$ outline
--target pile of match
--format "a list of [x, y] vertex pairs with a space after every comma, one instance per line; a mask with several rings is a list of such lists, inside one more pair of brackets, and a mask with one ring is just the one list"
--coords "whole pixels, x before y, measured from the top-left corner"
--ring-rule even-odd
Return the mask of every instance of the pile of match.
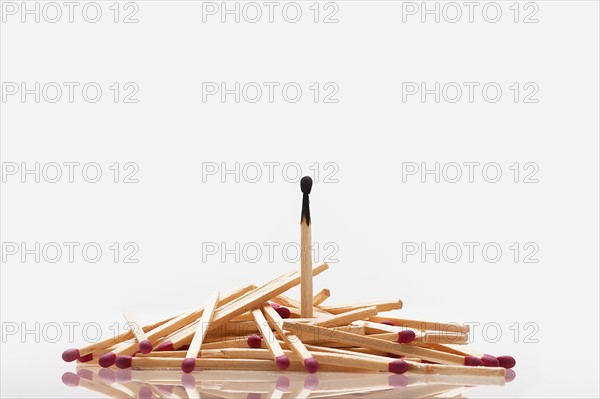
[[[67, 349], [61, 356], [67, 362], [95, 363], [104, 368], [115, 366], [122, 369], [133, 368], [145, 370], [166, 369], [181, 369], [185, 374], [204, 369], [227, 370], [286, 371], [371, 372], [438, 374], [492, 377], [503, 377], [507, 369], [514, 367], [516, 361], [510, 356], [494, 356], [478, 352], [469, 347], [469, 326], [432, 321], [410, 320], [386, 316], [386, 312], [402, 309], [402, 300], [378, 301], [347, 305], [329, 305], [330, 290], [324, 289], [313, 296], [313, 278], [329, 268], [326, 263], [313, 267], [310, 254], [311, 240], [311, 225], [309, 202], [312, 180], [306, 176], [300, 181], [303, 194], [301, 224], [301, 270], [290, 272], [260, 286], [250, 284], [225, 293], [213, 292], [202, 306], [140, 328], [133, 328], [117, 336], [77, 349]], [[285, 295], [287, 291], [300, 284], [300, 301]], [[124, 312], [125, 319], [130, 325], [139, 326], [131, 312]]]

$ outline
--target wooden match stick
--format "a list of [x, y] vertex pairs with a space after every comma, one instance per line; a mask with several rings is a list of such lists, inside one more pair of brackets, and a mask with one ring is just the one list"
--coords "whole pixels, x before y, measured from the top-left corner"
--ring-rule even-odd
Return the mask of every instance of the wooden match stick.
[[445, 323], [425, 321], [414, 320], [394, 318], [386, 317], [376, 316], [369, 318], [369, 321], [380, 323], [384, 322], [391, 323], [397, 327], [410, 328], [423, 331], [427, 330], [459, 333], [468, 334], [470, 330], [470, 326], [449, 323]]
[[283, 320], [276, 311], [267, 305], [263, 305], [262, 310], [270, 325], [279, 335], [298, 358], [302, 361], [306, 371], [310, 373], [314, 373], [318, 371], [319, 363], [312, 355], [301, 341], [294, 335], [287, 335], [283, 329]]
[[[180, 329], [195, 321], [202, 316], [205, 307], [203, 306], [190, 312], [187, 312], [158, 327], [147, 332], [147, 337], [153, 344], [162, 337]], [[137, 343], [124, 344], [124, 345], [113, 351], [105, 353], [100, 357], [98, 362], [100, 366], [106, 368], [112, 366], [115, 362], [118, 356], [125, 357], [131, 356], [137, 352], [138, 347]], [[229, 293], [219, 300], [219, 304], [224, 305], [242, 296], [251, 290], [252, 286], [246, 286]], [[170, 344], [165, 341], [161, 345], [167, 346]], [[119, 361], [127, 363], [127, 360], [122, 359]]]
[[347, 325], [355, 321], [364, 319], [369, 317], [374, 316], [378, 313], [376, 305], [371, 307], [361, 308], [357, 309], [331, 316], [323, 320], [314, 321], [310, 324], [313, 324], [331, 328], [332, 327], [342, 326]]
[[324, 302], [324, 301], [330, 297], [330, 290], [328, 289], [322, 289], [321, 291], [316, 294], [313, 298], [313, 303], [312, 301], [313, 307], [314, 307], [318, 306]]
[[[282, 294], [279, 295], [274, 298], [279, 303], [287, 307], [291, 310], [294, 308], [301, 309], [301, 302]], [[322, 310], [317, 307], [313, 307], [313, 317], [320, 316], [328, 316], [332, 314]]]
[[[67, 362], [71, 362], [95, 353], [104, 353], [103, 349], [108, 348], [125, 341], [134, 338], [133, 330], [128, 330], [116, 336], [79, 348], [73, 348], [65, 350], [62, 354], [62, 359]], [[151, 324], [142, 327], [144, 332], [150, 331], [172, 320], [179, 315]]]
[[152, 343], [148, 339], [146, 334], [141, 327], [134, 316], [132, 312], [128, 309], [123, 309], [122, 313], [129, 326], [138, 342], [140, 352], [144, 354], [148, 353], [152, 351]]
[[185, 358], [182, 363], [182, 370], [186, 373], [192, 372], [195, 368], [195, 360], [201, 348], [203, 341], [206, 336], [209, 326], [214, 316], [214, 313], [218, 303], [220, 294], [217, 290], [210, 297], [206, 305], [195, 332], [191, 343]]
[[328, 328], [306, 324], [295, 323], [285, 320], [283, 323], [284, 329], [292, 331], [302, 339], [305, 337], [328, 336], [332, 340], [354, 346], [362, 347], [405, 356], [414, 357], [433, 362], [445, 364], [470, 365], [482, 365], [480, 360], [469, 356], [468, 357], [417, 347], [411, 345], [395, 343], [367, 336], [363, 336]]
[[346, 305], [324, 306], [318, 306], [322, 310], [334, 314], [338, 314], [343, 313], [361, 308], [373, 306], [377, 307], [378, 312], [383, 312], [393, 310], [401, 309], [403, 304], [401, 300], [397, 300], [385, 301], [376, 301], [367, 303], [363, 303]]
[[[280, 370], [284, 370], [288, 369], [290, 365], [290, 361], [287, 355], [285, 355], [279, 343], [275, 338], [263, 314], [260, 309], [254, 309], [252, 312], [255, 322], [263, 337], [263, 342], [265, 342], [274, 359], [277, 366]], [[268, 304], [266, 306], [271, 307]]]
[[313, 182], [309, 176], [304, 176], [300, 182], [301, 190], [303, 194], [301, 218], [301, 249], [300, 253], [301, 263], [301, 317], [308, 318], [313, 316], [313, 303], [312, 258], [311, 247], [312, 243], [311, 232], [311, 223], [309, 201], [309, 195], [311, 191]]

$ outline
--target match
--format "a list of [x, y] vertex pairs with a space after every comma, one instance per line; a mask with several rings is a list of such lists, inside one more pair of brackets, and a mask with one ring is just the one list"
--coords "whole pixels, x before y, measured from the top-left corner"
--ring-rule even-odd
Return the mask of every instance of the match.
[[[164, 369], [182, 371], [186, 381], [195, 379], [190, 373], [198, 369], [283, 372], [298, 371], [312, 374], [325, 372], [346, 373], [364, 373], [419, 374], [492, 378], [508, 376], [507, 371], [517, 364], [512, 356], [494, 356], [473, 349], [469, 343], [470, 327], [454, 323], [416, 320], [397, 317], [404, 305], [401, 299], [358, 298], [355, 304], [334, 304], [330, 290], [325, 287], [313, 295], [313, 279], [329, 269], [328, 263], [313, 266], [311, 252], [312, 240], [309, 198], [313, 183], [310, 177], [300, 179], [302, 201], [299, 267], [261, 285], [250, 283], [221, 295], [219, 291], [198, 294], [208, 298], [205, 304], [140, 328], [139, 322], [128, 309], [122, 313], [131, 328], [122, 334], [76, 349], [68, 349], [61, 354], [64, 361], [97, 364], [108, 374], [114, 365], [119, 369], [160, 370]], [[310, 394], [313, 384], [308, 384], [299, 391], [302, 395]], [[299, 299], [288, 292], [299, 286]], [[272, 389], [271, 394], [282, 396], [284, 391]], [[191, 389], [192, 397], [199, 391]]]

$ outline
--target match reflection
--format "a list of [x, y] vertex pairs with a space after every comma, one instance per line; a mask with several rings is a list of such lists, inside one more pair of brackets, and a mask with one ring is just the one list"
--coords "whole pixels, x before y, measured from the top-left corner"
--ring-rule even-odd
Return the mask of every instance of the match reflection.
[[478, 386], [500, 386], [515, 379], [516, 375], [513, 370], [507, 370], [505, 378], [495, 377], [444, 375], [369, 373], [345, 373], [323, 372], [312, 374], [298, 372], [230, 371], [207, 370], [185, 374], [179, 371], [163, 370], [126, 370], [79, 365], [76, 373], [67, 372], [62, 375], [62, 381], [65, 385], [79, 389], [85, 389], [109, 398], [179, 398], [183, 399], [204, 398], [253, 398], [257, 399], [298, 398], [323, 398], [327, 397], [346, 398], [407, 398], [442, 397], [465, 398], [469, 391]]

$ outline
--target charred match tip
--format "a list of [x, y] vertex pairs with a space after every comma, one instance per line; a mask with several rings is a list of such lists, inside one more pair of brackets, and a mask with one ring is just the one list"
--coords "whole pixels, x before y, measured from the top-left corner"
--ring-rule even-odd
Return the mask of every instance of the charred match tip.
[[301, 219], [301, 223], [306, 223], [307, 226], [311, 224], [310, 212], [309, 203], [309, 195], [311, 191], [313, 182], [309, 176], [306, 176], [301, 179], [300, 184], [301, 186], [301, 190], [303, 194], [302, 208]]
[[156, 349], [156, 351], [171, 351], [175, 350], [174, 347], [173, 343], [170, 341], [165, 341], [159, 345], [158, 346]]
[[483, 366], [483, 362], [479, 358], [471, 356], [466, 356], [464, 359], [464, 365], [467, 366]]
[[403, 330], [398, 333], [398, 343], [399, 343], [403, 344], [412, 342], [416, 339], [416, 335], [414, 331], [410, 330]]
[[395, 324], [391, 321], [387, 320], [383, 320], [385, 321], [381, 321], [380, 324], [382, 324], [390, 326], [395, 326]]
[[122, 369], [126, 369], [131, 367], [132, 361], [132, 356], [125, 355], [121, 355], [116, 357], [115, 364], [118, 368]]
[[147, 386], [143, 386], [139, 389], [138, 393], [138, 397], [141, 399], [151, 399], [153, 396], [153, 392], [151, 388]]
[[304, 366], [306, 371], [310, 373], [315, 373], [318, 371], [319, 365], [318, 361], [314, 358], [309, 358], [304, 360]]
[[148, 339], [141, 341], [139, 344], [139, 349], [142, 354], [146, 354], [151, 352], [153, 348], [152, 342], [149, 340]]
[[196, 380], [194, 376], [190, 374], [183, 374], [181, 379], [182, 385], [184, 388], [189, 389], [194, 389], [196, 386]]
[[79, 357], [77, 360], [82, 363], [85, 363], [90, 361], [93, 360], [93, 353], [89, 353], [89, 354]]
[[261, 336], [254, 334], [252, 335], [250, 335], [247, 339], [247, 343], [250, 348], [261, 348], [262, 344], [261, 345], [262, 338]]
[[288, 390], [290, 385], [290, 381], [288, 377], [284, 376], [279, 376], [276, 381], [276, 389], [279, 391], [284, 391], [284, 392]]
[[500, 365], [499, 360], [495, 357], [491, 355], [487, 354], [484, 354], [481, 358], [482, 364], [486, 367], [499, 367]]
[[408, 369], [408, 364], [406, 361], [402, 360], [397, 360], [390, 362], [388, 365], [388, 371], [392, 373], [398, 374], [402, 374], [406, 372]]
[[112, 384], [116, 382], [116, 377], [115, 372], [111, 369], [103, 369], [105, 368], [98, 370], [98, 375], [100, 379], [104, 382], [108, 384]]
[[114, 364], [117, 357], [113, 352], [108, 352], [110, 353], [106, 353], [101, 356], [100, 357], [98, 361], [99, 365], [104, 368], [108, 368]]
[[80, 377], [75, 374], [71, 372], [65, 372], [62, 376], [62, 381], [65, 385], [69, 386], [74, 387], [78, 386], [79, 384]]
[[182, 363], [181, 368], [184, 373], [188, 373], [188, 374], [194, 371], [196, 366], [196, 359], [194, 358], [185, 358]]
[[291, 312], [287, 307], [281, 306], [274, 310], [279, 314], [279, 315], [282, 319], [286, 319], [290, 318], [291, 314]]
[[281, 370], [287, 370], [290, 366], [290, 361], [287, 355], [280, 355], [282, 356], [277, 356], [275, 360], [276, 366]]
[[500, 355], [497, 359], [499, 362], [499, 366], [504, 368], [509, 369], [513, 368], [516, 364], [516, 360], [511, 356], [505, 355], [501, 356]]
[[62, 355], [62, 359], [66, 362], [72, 362], [76, 360], [80, 357], [80, 354], [79, 349], [73, 348], [72, 349], [68, 349], [63, 352]]
[[312, 178], [308, 176], [304, 176], [301, 180], [300, 182], [301, 190], [303, 194], [310, 194], [312, 188], [313, 182]]

